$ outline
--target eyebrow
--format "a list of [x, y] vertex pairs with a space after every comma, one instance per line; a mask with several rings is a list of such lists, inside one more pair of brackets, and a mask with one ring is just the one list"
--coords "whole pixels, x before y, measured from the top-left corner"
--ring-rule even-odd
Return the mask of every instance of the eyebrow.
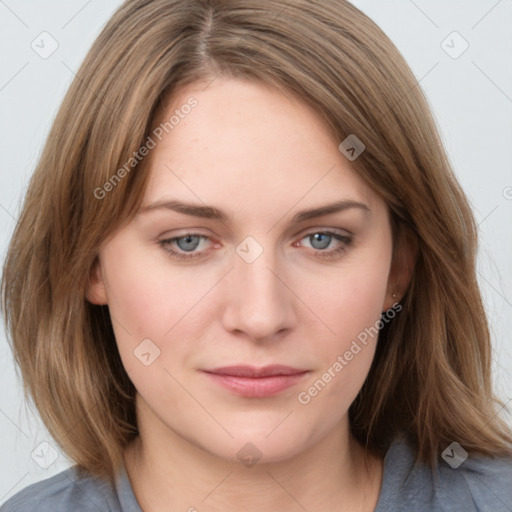
[[152, 203], [147, 206], [140, 209], [138, 213], [144, 213], [160, 209], [166, 209], [171, 210], [188, 215], [199, 217], [219, 220], [225, 223], [228, 219], [228, 216], [220, 210], [214, 207], [181, 202], [176, 200], [165, 200]]
[[308, 210], [305, 210], [298, 213], [293, 217], [292, 222], [298, 223], [309, 219], [323, 216], [354, 208], [360, 209], [367, 213], [371, 212], [370, 208], [364, 203], [352, 200], [341, 200], [327, 205]]
[[[147, 206], [143, 207], [139, 210], [140, 214], [160, 209], [167, 209], [180, 213], [197, 217], [212, 219], [224, 222], [229, 221], [229, 216], [217, 208], [210, 206], [204, 206], [173, 200], [164, 200], [152, 203]], [[307, 210], [301, 211], [294, 215], [292, 222], [297, 223], [310, 219], [327, 215], [354, 208], [360, 209], [367, 213], [372, 211], [366, 204], [352, 200], [341, 200], [326, 205]]]

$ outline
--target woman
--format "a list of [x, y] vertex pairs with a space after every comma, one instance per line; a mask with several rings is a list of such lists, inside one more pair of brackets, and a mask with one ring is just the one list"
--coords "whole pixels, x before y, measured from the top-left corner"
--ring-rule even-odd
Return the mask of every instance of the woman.
[[127, 1], [113, 16], [90, 51], [62, 105], [33, 178], [6, 261], [2, 287], [4, 311], [25, 384], [51, 434], [77, 466], [15, 494], [1, 510], [223, 510], [507, 510], [512, 500], [512, 434], [498, 415], [491, 386], [489, 333], [475, 274], [476, 230], [470, 208], [451, 170], [423, 94], [398, 51], [376, 25], [348, 2], [192, 1]]

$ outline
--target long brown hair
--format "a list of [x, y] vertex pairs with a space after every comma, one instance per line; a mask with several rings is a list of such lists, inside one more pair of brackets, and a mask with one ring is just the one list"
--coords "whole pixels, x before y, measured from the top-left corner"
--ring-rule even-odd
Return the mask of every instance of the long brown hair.
[[[408, 232], [419, 248], [410, 286], [402, 302], [403, 311], [382, 330], [370, 374], [350, 410], [352, 431], [368, 450], [381, 455], [399, 430], [407, 432], [420, 460], [432, 462], [451, 441], [458, 441], [468, 452], [489, 455], [511, 452], [512, 435], [499, 416], [491, 387], [489, 330], [475, 274], [476, 228], [468, 203], [454, 176], [426, 100], [411, 71], [390, 39], [365, 15], [347, 1], [193, 0], [128, 0], [117, 10], [93, 45], [63, 101], [31, 181], [6, 260], [2, 282], [2, 304], [15, 358], [22, 374], [27, 398], [31, 396], [51, 434], [80, 469], [112, 480], [127, 444], [138, 434], [134, 402], [135, 390], [120, 361], [107, 306], [94, 306], [85, 299], [85, 288], [100, 244], [135, 213], [141, 201], [148, 175], [147, 159], [138, 160], [128, 174], [119, 171], [146, 142], [165, 102], [183, 85], [204, 80], [205, 86], [219, 75], [257, 80], [312, 105], [341, 142], [352, 133], [365, 144], [365, 150], [351, 165], [387, 203], [393, 220], [395, 242]], [[110, 181], [115, 173], [123, 179]]]

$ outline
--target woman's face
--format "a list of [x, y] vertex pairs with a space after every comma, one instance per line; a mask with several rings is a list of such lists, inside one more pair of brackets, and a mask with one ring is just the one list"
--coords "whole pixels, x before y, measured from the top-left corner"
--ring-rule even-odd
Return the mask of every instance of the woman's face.
[[[139, 420], [148, 434], [184, 439], [212, 454], [234, 461], [247, 442], [258, 448], [244, 447], [268, 461], [283, 460], [303, 451], [335, 431], [348, 429], [347, 410], [362, 386], [374, 355], [376, 337], [371, 336], [383, 310], [392, 307], [395, 284], [390, 280], [392, 237], [386, 204], [355, 173], [329, 130], [310, 108], [254, 82], [218, 78], [203, 91], [199, 83], [182, 89], [162, 118], [165, 123], [178, 109], [181, 114], [150, 150], [151, 174], [140, 213], [103, 244], [88, 293], [90, 301], [108, 304], [122, 363], [138, 391]], [[236, 377], [237, 369], [211, 374], [221, 367], [251, 367], [258, 370], [273, 365], [286, 365], [289, 376], [257, 377], [249, 372]], [[198, 103], [192, 108], [182, 108], [192, 96]]]

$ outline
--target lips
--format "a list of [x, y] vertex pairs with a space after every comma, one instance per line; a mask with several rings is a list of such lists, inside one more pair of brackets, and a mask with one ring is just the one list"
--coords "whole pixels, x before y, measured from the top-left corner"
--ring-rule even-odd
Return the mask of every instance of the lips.
[[259, 368], [250, 366], [240, 365], [238, 366], [234, 366], [222, 367], [204, 371], [215, 374], [221, 375], [250, 378], [262, 378], [276, 376], [280, 375], [287, 376], [300, 374], [308, 371], [309, 370], [294, 368], [289, 366], [279, 365], [271, 365]]
[[203, 370], [206, 376], [213, 382], [237, 395], [250, 398], [262, 398], [274, 396], [295, 385], [300, 382], [309, 371], [288, 366], [280, 365], [272, 365], [258, 368], [250, 366], [241, 365], [216, 368], [209, 370]]

